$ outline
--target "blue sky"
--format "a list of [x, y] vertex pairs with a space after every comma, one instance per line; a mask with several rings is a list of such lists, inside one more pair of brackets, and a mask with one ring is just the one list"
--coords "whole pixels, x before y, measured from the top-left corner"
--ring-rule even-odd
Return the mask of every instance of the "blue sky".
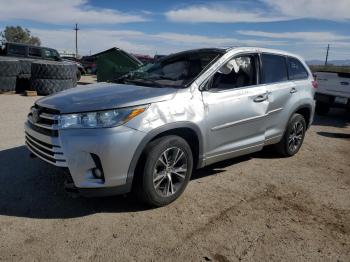
[[240, 45], [259, 46], [286, 50], [300, 54], [307, 59], [324, 59], [327, 43], [331, 45], [330, 59], [350, 59], [350, 0], [344, 0], [238, 0], [214, 1], [193, 0], [171, 1], [151, 0], [145, 1], [135, 0], [131, 1], [83, 0], [18, 0], [14, 1], [0, 0], [0, 31], [7, 25], [21, 25], [31, 30], [33, 34], [40, 37], [44, 46], [49, 46], [62, 51], [74, 51], [74, 23], [79, 23], [79, 53], [83, 55], [100, 51], [115, 46], [119, 47], [131, 52], [146, 54], [166, 54], [182, 50], [201, 47], [218, 46], [236, 46]]

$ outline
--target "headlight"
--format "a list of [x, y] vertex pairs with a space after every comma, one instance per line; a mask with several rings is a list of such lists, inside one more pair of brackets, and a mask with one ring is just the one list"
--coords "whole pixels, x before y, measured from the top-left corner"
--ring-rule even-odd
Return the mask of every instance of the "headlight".
[[146, 110], [148, 106], [143, 106], [139, 107], [127, 108], [108, 110], [104, 111], [91, 112], [72, 114], [59, 115], [58, 127], [61, 129], [78, 128], [106, 128], [121, 125], [127, 122], [133, 118], [140, 114]]

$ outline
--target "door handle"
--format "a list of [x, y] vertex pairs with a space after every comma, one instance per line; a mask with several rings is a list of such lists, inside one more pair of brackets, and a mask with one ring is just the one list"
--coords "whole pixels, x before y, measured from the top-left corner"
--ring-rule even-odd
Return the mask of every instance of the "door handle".
[[253, 101], [259, 103], [257, 102], [262, 102], [268, 99], [268, 95], [266, 92], [265, 94], [259, 95], [255, 97]]
[[291, 95], [292, 94], [297, 92], [297, 89], [293, 87], [290, 91]]

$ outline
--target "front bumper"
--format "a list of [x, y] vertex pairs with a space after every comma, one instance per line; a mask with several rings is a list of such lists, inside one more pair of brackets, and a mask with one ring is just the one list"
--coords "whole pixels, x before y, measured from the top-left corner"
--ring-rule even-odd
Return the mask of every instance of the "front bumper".
[[[43, 160], [53, 165], [68, 168], [75, 187], [85, 195], [109, 195], [121, 193], [125, 193], [129, 190], [131, 185], [127, 185], [128, 172], [130, 164], [138, 146], [146, 134], [142, 132], [125, 126], [121, 126], [113, 128], [89, 129], [75, 129], [59, 130], [59, 136], [53, 137], [41, 134], [32, 129], [29, 123], [25, 123], [26, 143], [29, 150], [34, 154]], [[93, 176], [92, 170], [97, 167], [96, 163], [91, 154], [97, 155], [103, 168], [104, 179], [99, 179]]]

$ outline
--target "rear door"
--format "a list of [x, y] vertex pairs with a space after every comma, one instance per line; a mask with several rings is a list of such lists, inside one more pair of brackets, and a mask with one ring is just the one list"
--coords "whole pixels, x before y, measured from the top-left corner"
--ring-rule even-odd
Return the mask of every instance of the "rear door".
[[266, 86], [269, 99], [269, 105], [267, 111], [266, 143], [275, 142], [283, 135], [286, 123], [288, 120], [290, 112], [290, 106], [292, 98], [297, 96], [298, 88], [296, 84], [288, 79], [287, 58], [286, 56], [274, 54], [263, 53], [261, 54], [262, 76], [262, 81]]

